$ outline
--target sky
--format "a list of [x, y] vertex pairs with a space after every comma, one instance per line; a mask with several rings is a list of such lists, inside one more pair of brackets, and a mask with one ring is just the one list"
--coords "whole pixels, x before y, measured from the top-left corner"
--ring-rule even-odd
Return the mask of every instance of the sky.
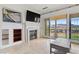
[[79, 17], [75, 18], [71, 18], [71, 24], [78, 25], [79, 25]]
[[[71, 18], [71, 24], [78, 25], [79, 25], [79, 17], [75, 17], [77, 18]], [[66, 19], [62, 20], [64, 19], [59, 19], [61, 20], [57, 20], [57, 24], [66, 24]], [[55, 21], [53, 20], [51, 20], [50, 23], [51, 26], [55, 24]]]
[[[57, 20], [57, 24], [66, 24], [66, 19], [62, 20], [64, 19], [59, 19], [61, 20]], [[53, 21], [52, 19], [50, 22], [50, 25], [54, 25], [55, 23], [54, 19]]]

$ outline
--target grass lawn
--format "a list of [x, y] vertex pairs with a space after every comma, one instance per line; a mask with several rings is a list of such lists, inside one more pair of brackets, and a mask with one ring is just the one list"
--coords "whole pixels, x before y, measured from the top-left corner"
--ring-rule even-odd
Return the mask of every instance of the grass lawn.
[[[74, 40], [79, 40], [79, 33], [72, 33], [71, 35], [71, 39]], [[63, 33], [57, 33], [57, 36], [60, 37], [66, 38], [66, 35]], [[54, 32], [51, 31], [54, 30], [54, 28], [50, 28], [50, 34], [51, 36]], [[49, 29], [47, 27], [47, 32], [49, 35]], [[75, 29], [74, 27], [73, 29]], [[78, 27], [77, 29], [79, 29]]]
[[71, 39], [74, 40], [79, 40], [79, 34], [75, 33], [73, 34], [71, 34]]

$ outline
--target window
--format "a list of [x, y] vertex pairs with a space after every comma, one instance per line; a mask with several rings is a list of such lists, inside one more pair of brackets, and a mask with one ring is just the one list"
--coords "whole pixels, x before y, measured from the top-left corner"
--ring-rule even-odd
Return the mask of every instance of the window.
[[45, 19], [45, 34], [46, 36], [50, 36], [50, 20], [49, 19]]
[[50, 37], [55, 38], [55, 20], [50, 20]]
[[45, 21], [45, 23], [46, 27], [45, 25], [45, 34], [46, 36], [50, 36], [50, 37], [54, 38], [55, 34], [55, 20], [51, 20], [53, 19], [49, 20], [51, 19]]
[[66, 19], [67, 21], [66, 16], [67, 15], [62, 15], [58, 16], [54, 16], [50, 18], [48, 19], [50, 20], [46, 20], [46, 32], [50, 37], [55, 38], [66, 38], [67, 34], [66, 36], [67, 30], [67, 26]]
[[[71, 25], [70, 26], [71, 29], [70, 29], [71, 31], [70, 31], [71, 34], [70, 34], [70, 39], [72, 39], [72, 40], [79, 40], [79, 16], [77, 15], [77, 16], [75, 16], [77, 14], [73, 15], [73, 16], [71, 15]], [[74, 16], [74, 17], [73, 16]]]
[[59, 19], [55, 22], [57, 23], [56, 27], [57, 31], [56, 29], [57, 34], [57, 38], [66, 38], [67, 28], [66, 19]]

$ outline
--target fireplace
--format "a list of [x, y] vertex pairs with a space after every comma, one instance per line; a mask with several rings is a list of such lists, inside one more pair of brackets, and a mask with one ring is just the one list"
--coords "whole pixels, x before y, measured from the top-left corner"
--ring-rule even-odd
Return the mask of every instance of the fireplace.
[[29, 32], [30, 36], [30, 40], [37, 39], [37, 30], [30, 30]]
[[26, 40], [29, 44], [31, 40], [38, 39], [39, 38], [38, 34], [39, 34], [38, 28], [34, 27], [28, 27], [26, 34], [27, 32], [27, 38], [26, 36], [27, 40]]

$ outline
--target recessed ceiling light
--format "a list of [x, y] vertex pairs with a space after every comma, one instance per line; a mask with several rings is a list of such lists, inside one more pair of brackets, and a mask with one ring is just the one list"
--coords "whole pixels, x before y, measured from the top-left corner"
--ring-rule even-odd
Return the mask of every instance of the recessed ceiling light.
[[47, 6], [41, 9], [43, 9], [44, 10], [48, 8]]

